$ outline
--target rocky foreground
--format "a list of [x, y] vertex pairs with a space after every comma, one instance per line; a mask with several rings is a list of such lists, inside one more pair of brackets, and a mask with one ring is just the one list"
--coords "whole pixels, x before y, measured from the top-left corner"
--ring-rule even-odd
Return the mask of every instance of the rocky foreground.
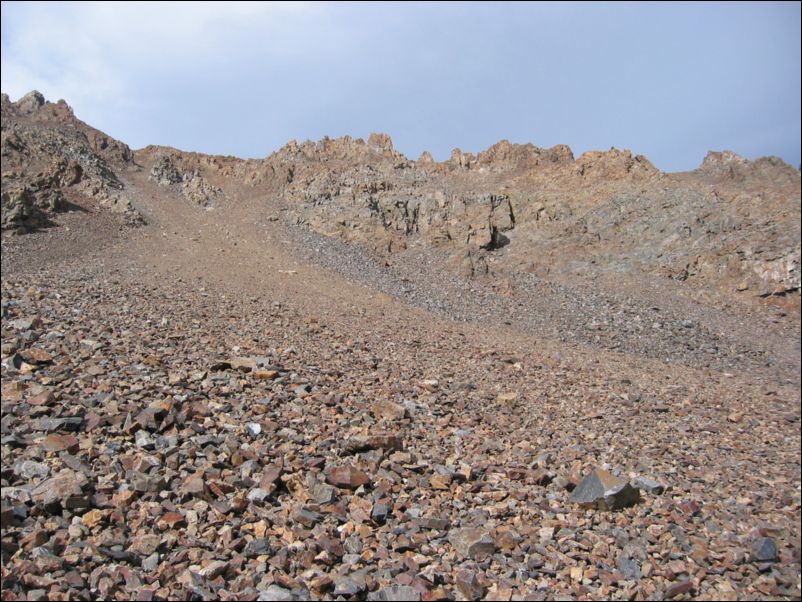
[[[554, 352], [514, 337], [490, 339], [454, 325], [438, 330], [408, 321], [399, 332], [380, 322], [362, 330], [297, 311], [263, 297], [243, 298], [220, 289], [146, 283], [114, 271], [101, 277], [78, 268], [65, 273], [3, 279], [3, 588], [7, 599], [299, 599], [330, 598], [411, 599], [734, 598], [799, 597], [799, 411], [787, 387], [747, 382], [735, 375], [688, 374], [689, 370], [594, 361], [580, 354]], [[595, 469], [603, 469], [640, 488], [640, 495], [612, 511], [604, 503], [605, 486], [577, 503], [570, 491]]]
[[[523, 241], [534, 245], [544, 233], [516, 217], [515, 230], [487, 220], [476, 247], [438, 242], [439, 233], [380, 227], [381, 237], [370, 233], [379, 222], [353, 227], [360, 194], [300, 197], [303, 166], [287, 172], [247, 162], [152, 149], [134, 152], [75, 121], [70, 110], [32, 98], [14, 104], [4, 98], [3, 153], [16, 167], [3, 177], [2, 368], [2, 599], [444, 600], [661, 599], [800, 599], [800, 331], [793, 226], [781, 221], [741, 221], [738, 228], [694, 239], [706, 256], [683, 279], [659, 272], [659, 264], [609, 250], [623, 239], [596, 239], [611, 254], [594, 268], [578, 269], [588, 254], [544, 260], [550, 270], [521, 267]], [[715, 277], [708, 272], [737, 240], [782, 230]], [[71, 152], [80, 170], [78, 181], [36, 178]], [[764, 210], [776, 217], [799, 215], [776, 190], [793, 195], [793, 181], [781, 180]], [[779, 168], [769, 161], [735, 177], [758, 187], [753, 171]], [[422, 160], [437, 177], [451, 178], [447, 167]], [[323, 217], [337, 213], [343, 223], [326, 233]], [[455, 170], [487, 161], [460, 155]], [[69, 202], [56, 211], [46, 205], [54, 193]], [[581, 168], [553, 148], [554, 162]], [[504, 203], [476, 200], [493, 214]], [[774, 273], [754, 271], [781, 258]], [[367, 194], [386, 202], [387, 186]], [[489, 269], [465, 270], [465, 257]], [[618, 269], [641, 260], [639, 272]]]

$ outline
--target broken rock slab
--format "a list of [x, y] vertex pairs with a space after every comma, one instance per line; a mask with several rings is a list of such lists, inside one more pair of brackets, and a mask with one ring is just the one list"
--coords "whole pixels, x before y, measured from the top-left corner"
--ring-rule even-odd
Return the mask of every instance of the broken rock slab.
[[371, 482], [370, 477], [364, 472], [349, 465], [331, 467], [325, 471], [325, 476], [326, 482], [336, 487], [351, 489], [356, 489]]
[[84, 495], [84, 490], [88, 483], [88, 479], [83, 473], [74, 471], [69, 469], [64, 469], [53, 477], [42, 482], [31, 490], [31, 497], [34, 503], [44, 506], [48, 506], [55, 503], [68, 501], [73, 498], [78, 498]]
[[470, 528], [455, 529], [449, 533], [448, 540], [461, 556], [469, 558], [475, 558], [483, 554], [493, 554], [496, 550], [496, 543], [486, 530], [479, 528]]
[[639, 489], [644, 490], [653, 495], [660, 495], [665, 492], [666, 486], [650, 478], [641, 476], [636, 478], [634, 482], [635, 487]]
[[640, 501], [640, 495], [639, 490], [631, 486], [629, 482], [601, 469], [596, 469], [579, 483], [569, 498], [569, 502], [575, 503], [581, 506], [591, 508], [597, 508], [601, 510], [615, 510], [632, 506]]

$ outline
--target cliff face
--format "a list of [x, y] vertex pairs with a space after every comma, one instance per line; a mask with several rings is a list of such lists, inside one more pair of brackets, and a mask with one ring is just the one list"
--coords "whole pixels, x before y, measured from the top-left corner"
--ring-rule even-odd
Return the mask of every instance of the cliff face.
[[243, 196], [264, 195], [283, 204], [283, 219], [362, 247], [391, 263], [410, 247], [427, 246], [444, 255], [453, 268], [473, 277], [512, 277], [516, 273], [641, 272], [750, 295], [786, 295], [800, 288], [800, 177], [797, 171], [772, 156], [751, 162], [729, 151], [709, 153], [698, 170], [677, 174], [660, 173], [646, 158], [621, 149], [585, 153], [576, 159], [564, 144], [548, 149], [502, 141], [475, 155], [455, 149], [449, 159], [438, 164], [427, 152], [414, 162], [395, 150], [388, 134], [372, 134], [367, 141], [346, 137], [299, 143], [292, 141], [263, 161], [208, 156], [152, 146], [137, 152], [78, 120], [65, 102], [49, 103], [33, 92], [14, 103], [2, 96], [3, 228], [23, 232], [49, 225], [57, 212], [83, 200], [119, 212], [132, 224], [140, 220], [128, 199], [125, 172], [146, 169], [154, 186], [165, 194], [175, 192], [194, 205], [208, 208], [238, 202]]

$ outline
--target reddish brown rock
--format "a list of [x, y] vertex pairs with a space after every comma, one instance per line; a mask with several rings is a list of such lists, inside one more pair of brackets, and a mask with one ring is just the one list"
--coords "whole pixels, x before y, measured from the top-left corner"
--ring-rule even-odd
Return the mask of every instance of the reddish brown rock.
[[393, 402], [383, 400], [373, 403], [372, 410], [373, 414], [378, 418], [382, 418], [391, 421], [397, 421], [407, 417], [408, 414], [406, 409], [402, 406]]
[[339, 488], [356, 489], [371, 482], [371, 479], [368, 474], [349, 465], [342, 466], [334, 466], [326, 470], [325, 474], [326, 482]]
[[26, 400], [28, 404], [36, 406], [47, 406], [52, 405], [55, 401], [55, 397], [51, 390], [46, 390], [30, 397]]
[[77, 452], [80, 446], [78, 439], [71, 435], [67, 435], [51, 434], [46, 437], [42, 443], [42, 447], [45, 451], [57, 453], [58, 452], [66, 451], [73, 454]]
[[691, 592], [693, 589], [693, 585], [691, 581], [686, 580], [682, 580], [674, 583], [669, 586], [666, 590], [664, 595], [665, 599], [671, 599], [684, 594]]

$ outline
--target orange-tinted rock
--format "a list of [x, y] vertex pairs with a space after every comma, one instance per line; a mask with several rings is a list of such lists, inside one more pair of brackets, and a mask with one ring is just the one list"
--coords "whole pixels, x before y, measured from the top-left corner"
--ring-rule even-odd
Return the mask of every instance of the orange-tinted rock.
[[325, 474], [326, 482], [340, 488], [356, 489], [371, 482], [371, 480], [368, 474], [349, 465], [343, 466], [336, 466], [326, 470]]

